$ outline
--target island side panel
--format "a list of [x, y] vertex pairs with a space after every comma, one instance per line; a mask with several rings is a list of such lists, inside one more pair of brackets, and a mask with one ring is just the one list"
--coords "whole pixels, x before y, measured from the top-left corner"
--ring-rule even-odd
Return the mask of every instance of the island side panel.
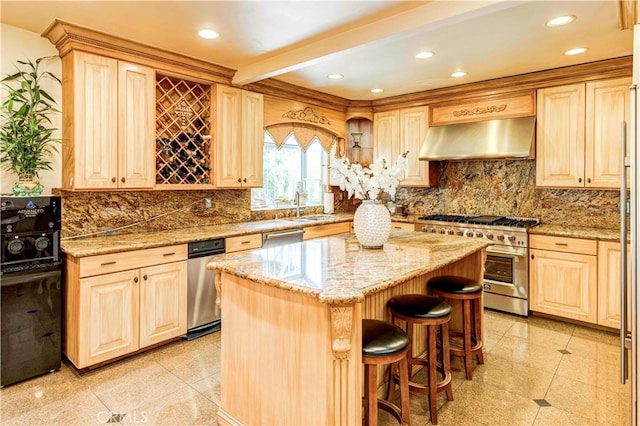
[[[390, 321], [390, 316], [386, 306], [388, 300], [395, 296], [405, 294], [427, 294], [427, 283], [429, 279], [440, 276], [451, 275], [465, 277], [482, 282], [484, 274], [484, 266], [486, 258], [486, 250], [482, 249], [458, 261], [427, 274], [410, 279], [400, 284], [375, 293], [368, 294], [365, 298], [363, 309], [363, 318]], [[426, 327], [415, 327], [413, 351], [414, 356], [423, 356], [426, 351]], [[452, 330], [462, 330], [459, 302], [453, 305], [454, 309], [450, 326]], [[379, 366], [378, 371], [379, 392], [386, 390], [385, 381], [386, 377], [384, 373], [386, 366]]]
[[221, 285], [221, 306], [224, 323], [222, 328], [221, 379], [221, 405], [218, 419], [221, 424], [255, 425], [261, 424], [297, 425], [340, 424], [349, 425], [361, 423], [362, 374], [361, 355], [361, 303], [352, 304], [352, 326], [348, 336], [351, 348], [345, 356], [344, 347], [338, 359], [332, 348], [332, 322], [331, 307], [314, 298], [290, 291], [261, 284], [223, 273]]

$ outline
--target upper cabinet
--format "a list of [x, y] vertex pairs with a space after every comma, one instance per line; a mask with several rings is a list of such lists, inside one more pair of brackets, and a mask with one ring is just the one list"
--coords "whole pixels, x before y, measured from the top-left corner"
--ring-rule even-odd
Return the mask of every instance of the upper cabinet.
[[544, 187], [595, 188], [619, 188], [620, 184], [621, 143], [622, 137], [621, 123], [628, 120], [628, 114], [630, 77], [606, 80], [550, 88], [538, 90], [537, 148], [536, 185]]
[[240, 188], [261, 187], [263, 183], [263, 168], [264, 118], [263, 95], [223, 85], [216, 85], [216, 125], [217, 133], [215, 154], [216, 188]]
[[154, 139], [154, 69], [79, 51], [74, 51], [63, 57], [63, 172], [62, 187], [69, 189], [152, 188], [154, 183], [153, 147]]
[[374, 114], [374, 160], [382, 156], [393, 164], [398, 155], [408, 151], [408, 167], [405, 171], [400, 186], [407, 187], [425, 187], [437, 185], [437, 174], [434, 165], [417, 159], [428, 129], [429, 107], [424, 106], [377, 113]]

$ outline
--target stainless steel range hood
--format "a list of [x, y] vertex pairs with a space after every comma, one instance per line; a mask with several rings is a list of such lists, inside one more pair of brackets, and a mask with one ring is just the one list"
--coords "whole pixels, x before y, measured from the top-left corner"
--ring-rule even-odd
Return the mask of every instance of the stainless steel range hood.
[[419, 154], [419, 159], [431, 161], [448, 160], [493, 159], [506, 158], [534, 158], [535, 116], [517, 118], [489, 120], [470, 123], [454, 124], [430, 127]]

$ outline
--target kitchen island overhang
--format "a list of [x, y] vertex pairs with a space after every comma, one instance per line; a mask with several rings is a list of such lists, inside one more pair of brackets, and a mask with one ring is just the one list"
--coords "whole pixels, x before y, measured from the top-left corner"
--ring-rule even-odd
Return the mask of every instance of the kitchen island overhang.
[[[457, 275], [481, 281], [484, 267], [486, 241], [412, 232], [395, 231], [382, 250], [363, 250], [353, 235], [323, 238], [282, 246], [216, 256], [206, 267], [216, 270], [223, 318], [221, 368], [221, 402], [219, 420], [221, 424], [292, 424], [360, 424], [362, 416], [361, 320], [366, 317], [387, 320], [386, 301], [394, 295], [406, 293], [426, 293], [426, 283], [429, 278], [442, 275]], [[425, 341], [420, 330], [416, 335], [416, 342]], [[418, 343], [414, 351], [419, 354], [424, 348]]]

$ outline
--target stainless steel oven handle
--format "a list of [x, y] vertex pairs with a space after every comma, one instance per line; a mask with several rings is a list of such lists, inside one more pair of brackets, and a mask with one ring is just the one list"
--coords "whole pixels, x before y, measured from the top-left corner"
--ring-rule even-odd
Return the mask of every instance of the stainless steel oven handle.
[[58, 269], [51, 271], [28, 272], [8, 273], [3, 275], [0, 285], [3, 287], [10, 286], [17, 284], [22, 283], [29, 281], [36, 281], [45, 280], [51, 278], [55, 278], [59, 279], [61, 275], [61, 270]]
[[515, 258], [513, 259], [520, 258], [527, 258], [527, 249], [521, 247], [517, 248], [501, 249], [500, 246], [488, 246], [486, 250], [487, 254], [494, 255], [498, 255], [506, 257]]

